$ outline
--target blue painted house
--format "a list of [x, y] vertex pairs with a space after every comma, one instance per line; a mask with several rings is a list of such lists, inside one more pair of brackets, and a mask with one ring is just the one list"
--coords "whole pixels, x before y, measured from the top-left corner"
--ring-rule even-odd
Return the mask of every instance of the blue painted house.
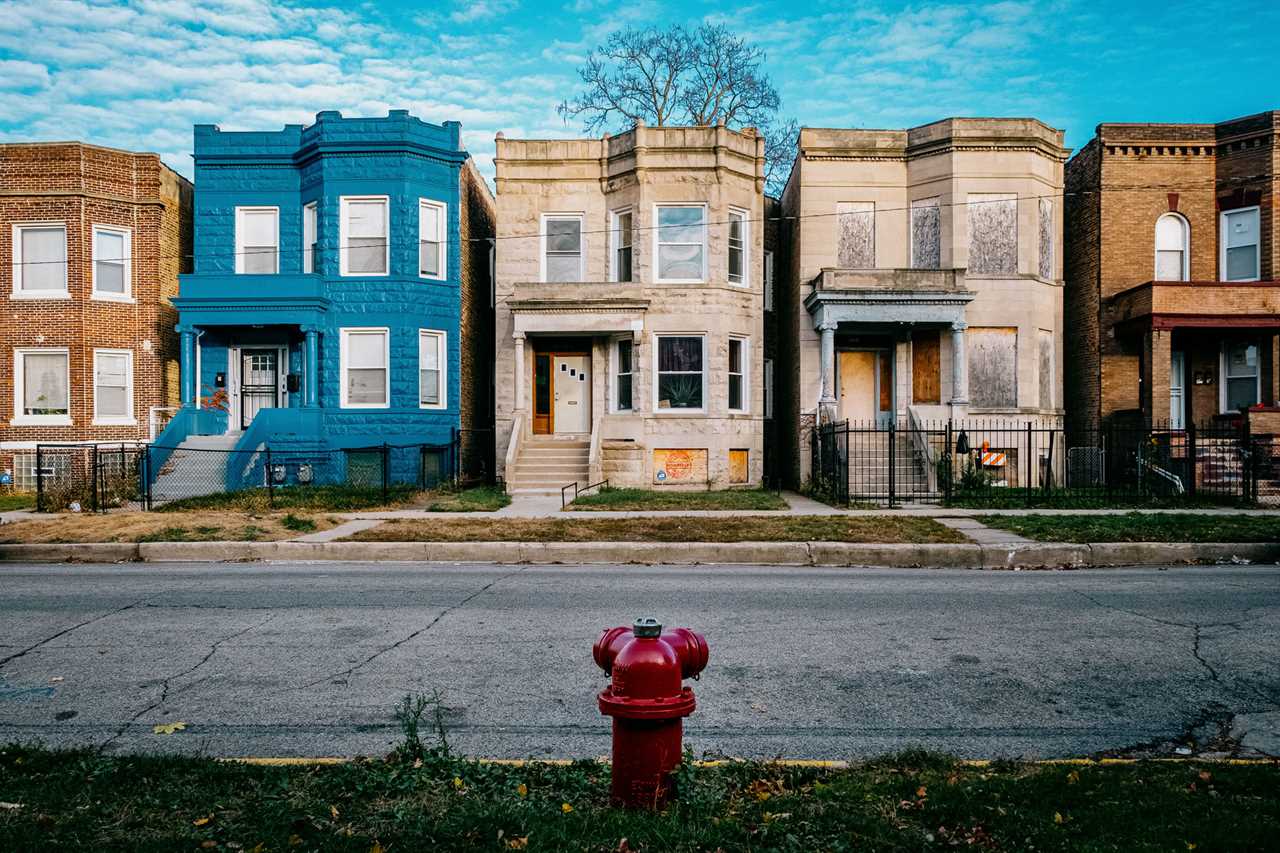
[[[181, 276], [178, 299], [182, 409], [158, 439], [154, 478], [167, 498], [213, 489], [196, 474], [197, 461], [208, 470], [210, 450], [226, 453], [225, 477], [230, 486], [261, 485], [267, 447], [275, 454], [273, 483], [342, 482], [370, 476], [370, 467], [390, 464], [393, 480], [412, 481], [421, 475], [422, 458], [412, 445], [447, 444], [456, 431], [491, 425], [492, 317], [489, 276], [494, 217], [492, 196], [460, 142], [459, 123], [429, 124], [398, 110], [379, 118], [349, 118], [326, 110], [310, 126], [292, 125], [270, 132], [224, 132], [212, 125], [195, 126], [194, 272]], [[389, 463], [368, 449], [392, 444]], [[469, 461], [492, 471], [492, 460]]]

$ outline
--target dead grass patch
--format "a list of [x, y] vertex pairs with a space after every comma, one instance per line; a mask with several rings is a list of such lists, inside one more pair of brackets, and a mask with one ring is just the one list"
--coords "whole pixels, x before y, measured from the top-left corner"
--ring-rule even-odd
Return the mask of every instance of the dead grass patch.
[[340, 521], [321, 514], [309, 514], [296, 511], [255, 514], [212, 510], [198, 512], [70, 514], [47, 519], [17, 522], [0, 527], [0, 544], [122, 543], [169, 541], [276, 541], [296, 537], [301, 532], [330, 529]]

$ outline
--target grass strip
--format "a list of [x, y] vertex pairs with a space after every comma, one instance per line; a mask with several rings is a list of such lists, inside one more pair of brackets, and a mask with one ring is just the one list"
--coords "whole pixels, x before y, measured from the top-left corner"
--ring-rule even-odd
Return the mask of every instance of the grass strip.
[[928, 518], [906, 517], [899, 518], [822, 516], [752, 516], [735, 518], [661, 517], [656, 518], [442, 519], [397, 519], [347, 537], [345, 541], [425, 542], [668, 542], [672, 543], [697, 542], [825, 541], [863, 543], [967, 543], [965, 536]]
[[675, 491], [656, 489], [622, 488], [602, 488], [597, 492], [580, 496], [566, 508], [575, 511], [743, 510], [784, 510], [788, 508], [787, 502], [775, 493], [759, 489], [700, 491]]
[[1280, 817], [1280, 772], [1275, 765], [1242, 766], [1150, 763], [1083, 767], [997, 763], [980, 769], [924, 752], [908, 752], [838, 770], [743, 762], [710, 767], [683, 766], [678, 773], [680, 800], [663, 813], [622, 811], [608, 806], [608, 768], [597, 763], [504, 765], [467, 762], [433, 750], [418, 760], [378, 760], [336, 765], [265, 767], [186, 757], [115, 756], [11, 746], [0, 750], [0, 849], [321, 851], [494, 850], [560, 851], [919, 850], [1157, 851], [1270, 849]]
[[17, 522], [0, 527], [0, 544], [124, 543], [226, 541], [273, 541], [289, 539], [302, 534], [331, 528], [341, 521], [321, 514], [313, 515], [297, 511], [254, 514], [221, 510], [207, 510], [182, 513], [137, 512], [98, 514], [70, 514], [59, 517]]
[[415, 502], [419, 508], [434, 512], [492, 512], [509, 505], [511, 501], [510, 496], [499, 486], [481, 486], [457, 491], [426, 492]]
[[1122, 515], [1072, 516], [1029, 515], [1023, 516], [987, 515], [978, 518], [983, 524], [1007, 530], [1025, 537], [1041, 541], [1080, 543], [1126, 542], [1229, 543], [1264, 543], [1280, 541], [1280, 517], [1239, 515], [1210, 515], [1190, 513], [1152, 514], [1127, 513]]
[[199, 496], [177, 500], [156, 506], [158, 512], [176, 513], [212, 509], [252, 513], [268, 512], [275, 509], [303, 509], [317, 511], [351, 511], [402, 506], [418, 499], [423, 493], [411, 486], [393, 486], [389, 488], [385, 500], [381, 488], [321, 485], [280, 487], [270, 491], [260, 488]]
[[8, 511], [24, 509], [34, 509], [35, 505], [35, 495], [26, 493], [0, 493], [0, 511]]

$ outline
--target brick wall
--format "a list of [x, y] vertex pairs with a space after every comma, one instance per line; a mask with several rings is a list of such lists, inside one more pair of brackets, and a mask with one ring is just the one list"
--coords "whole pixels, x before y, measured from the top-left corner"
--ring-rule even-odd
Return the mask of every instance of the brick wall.
[[[7, 279], [0, 286], [5, 321], [0, 328], [0, 445], [30, 442], [132, 441], [147, 438], [149, 409], [176, 404], [174, 310], [168, 301], [177, 291], [177, 274], [184, 269], [190, 250], [191, 184], [163, 165], [157, 155], [132, 153], [78, 143], [0, 144], [0, 266]], [[71, 426], [21, 426], [10, 423], [14, 413], [14, 349], [23, 347], [68, 349]], [[14, 299], [14, 224], [26, 222], [60, 222], [66, 226], [68, 295], [54, 299]], [[93, 350], [102, 348], [125, 349], [133, 352], [133, 425], [93, 426]], [[92, 230], [94, 225], [113, 225], [131, 230], [131, 301], [110, 301], [92, 298]], [[0, 469], [8, 469], [7, 453]]]
[[[493, 318], [490, 258], [491, 240], [495, 232], [495, 202], [484, 180], [470, 159], [461, 170], [459, 207], [461, 252], [460, 283], [460, 429], [465, 430], [490, 430], [493, 425]], [[487, 440], [477, 442], [469, 438], [464, 443], [466, 469], [474, 472], [481, 463], [486, 471], [493, 471], [492, 442]]]
[[1067, 429], [1074, 434], [1096, 428], [1100, 410], [1100, 392], [1098, 379], [1100, 368], [1100, 300], [1099, 296], [1100, 254], [1099, 236], [1100, 206], [1101, 145], [1094, 139], [1066, 164], [1064, 180], [1064, 328], [1069, 331], [1064, 340], [1064, 381]]

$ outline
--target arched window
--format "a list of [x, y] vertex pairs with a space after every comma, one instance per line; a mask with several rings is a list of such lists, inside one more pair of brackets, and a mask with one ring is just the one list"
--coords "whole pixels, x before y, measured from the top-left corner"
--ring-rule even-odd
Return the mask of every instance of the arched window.
[[1180, 214], [1169, 213], [1162, 216], [1157, 220], [1155, 234], [1156, 257], [1155, 262], [1155, 279], [1159, 281], [1186, 281], [1189, 277], [1189, 227], [1187, 222]]

